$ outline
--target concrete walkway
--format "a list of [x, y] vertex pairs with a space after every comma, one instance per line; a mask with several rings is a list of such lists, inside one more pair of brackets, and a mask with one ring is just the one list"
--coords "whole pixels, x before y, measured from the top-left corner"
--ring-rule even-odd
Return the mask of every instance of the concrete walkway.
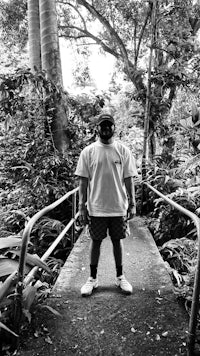
[[[172, 290], [172, 283], [159, 252], [151, 235], [148, 229], [146, 228], [142, 219], [137, 217], [130, 222], [130, 236], [123, 240], [124, 248], [124, 271], [127, 278], [133, 286], [134, 290], [152, 290], [156, 291], [160, 290], [160, 293], [166, 292]], [[73, 250], [61, 272], [61, 273], [54, 288], [54, 293], [61, 293], [64, 291], [76, 291], [79, 295], [81, 286], [89, 276], [89, 251], [90, 239], [86, 230], [77, 242]], [[101, 254], [98, 272], [99, 287], [95, 297], [102, 295], [111, 297], [112, 293], [111, 290], [116, 292], [115, 283], [115, 266], [112, 249], [112, 244], [108, 236], [103, 242], [101, 248]]]
[[108, 237], [103, 241], [98, 272], [99, 287], [90, 297], [84, 298], [80, 296], [80, 288], [89, 276], [89, 250], [90, 240], [86, 231], [81, 235], [64, 266], [58, 279], [51, 296], [48, 300], [48, 305], [57, 310], [61, 316], [55, 316], [47, 311], [44, 320], [51, 342], [45, 342], [41, 350], [41, 341], [37, 350], [37, 341], [30, 354], [28, 348], [24, 351], [26, 355], [55, 356], [70, 356], [74, 355], [97, 356], [152, 356], [169, 355], [173, 356], [186, 355], [186, 335], [188, 327], [188, 317], [183, 307], [179, 305], [174, 295], [171, 280], [152, 237], [141, 218], [137, 217], [130, 222], [130, 236], [124, 240], [124, 271], [127, 278], [133, 286], [133, 294], [129, 296], [124, 295], [115, 285], [115, 267], [111, 242]]

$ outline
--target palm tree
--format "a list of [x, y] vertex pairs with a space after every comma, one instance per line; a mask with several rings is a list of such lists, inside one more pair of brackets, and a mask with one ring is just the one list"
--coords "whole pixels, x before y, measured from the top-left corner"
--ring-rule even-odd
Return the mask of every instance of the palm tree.
[[35, 70], [41, 70], [41, 56], [40, 35], [40, 31], [39, 10], [39, 0], [28, 0], [28, 32], [29, 52], [29, 57], [30, 67], [32, 72], [35, 72]]
[[62, 75], [60, 53], [59, 47], [58, 32], [57, 19], [56, 4], [56, 0], [39, 0], [40, 8], [40, 17], [41, 39], [42, 66], [42, 70], [43, 69], [47, 71], [48, 78], [52, 80], [56, 85], [62, 85]]
[[[48, 79], [50, 79], [56, 86], [61, 88], [61, 93], [62, 91], [63, 85], [61, 63], [59, 43], [58, 32], [57, 18], [56, 5], [56, 0], [39, 0], [40, 26], [41, 50], [42, 69], [46, 71]], [[62, 97], [61, 95], [59, 100], [57, 95], [54, 100], [55, 106], [55, 114], [52, 123], [52, 131], [54, 143], [59, 152], [63, 153], [68, 145], [67, 138], [65, 134], [67, 127], [67, 117]]]

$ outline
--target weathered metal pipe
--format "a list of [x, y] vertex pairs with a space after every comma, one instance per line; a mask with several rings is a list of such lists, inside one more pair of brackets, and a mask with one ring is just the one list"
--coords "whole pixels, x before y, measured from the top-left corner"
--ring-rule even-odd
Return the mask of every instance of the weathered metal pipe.
[[198, 243], [198, 249], [197, 264], [194, 283], [192, 301], [191, 311], [189, 323], [188, 337], [188, 341], [187, 343], [188, 347], [188, 351], [187, 356], [193, 356], [194, 353], [195, 341], [197, 322], [197, 318], [199, 306], [200, 283], [200, 221], [199, 217], [190, 211], [181, 206], [172, 200], [161, 193], [156, 189], [149, 184], [145, 182], [146, 186], [153, 191], [171, 205], [182, 213], [186, 215], [191, 218], [195, 225], [196, 226]]
[[20, 255], [18, 271], [18, 276], [16, 292], [15, 303], [15, 323], [16, 329], [18, 329], [20, 324], [22, 307], [22, 298], [23, 288], [24, 272], [26, 256], [28, 243], [29, 243], [30, 235], [32, 229], [34, 224], [44, 215], [59, 205], [67, 199], [72, 195], [76, 193], [79, 189], [78, 187], [68, 192], [64, 195], [64, 196], [57, 200], [53, 203], [45, 207], [35, 214], [28, 222], [24, 230], [24, 232], [22, 238], [21, 254]]

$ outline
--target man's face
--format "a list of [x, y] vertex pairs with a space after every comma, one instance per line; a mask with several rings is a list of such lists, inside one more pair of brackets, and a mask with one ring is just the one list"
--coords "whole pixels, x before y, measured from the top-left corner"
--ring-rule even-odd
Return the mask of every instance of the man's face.
[[109, 140], [114, 134], [114, 130], [115, 128], [114, 123], [113, 125], [110, 121], [106, 120], [104, 121], [100, 124], [98, 126], [98, 133], [101, 139], [105, 140]]

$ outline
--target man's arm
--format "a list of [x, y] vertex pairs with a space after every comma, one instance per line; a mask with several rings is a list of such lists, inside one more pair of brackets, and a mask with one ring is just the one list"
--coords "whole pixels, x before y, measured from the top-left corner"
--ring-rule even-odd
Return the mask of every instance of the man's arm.
[[132, 219], [136, 214], [136, 207], [135, 192], [135, 188], [134, 184], [133, 177], [128, 177], [124, 179], [125, 184], [129, 199], [128, 215], [128, 219]]
[[79, 218], [80, 222], [82, 225], [86, 225], [87, 221], [87, 209], [85, 203], [86, 205], [87, 197], [87, 192], [88, 182], [88, 178], [84, 177], [80, 177], [79, 184]]

